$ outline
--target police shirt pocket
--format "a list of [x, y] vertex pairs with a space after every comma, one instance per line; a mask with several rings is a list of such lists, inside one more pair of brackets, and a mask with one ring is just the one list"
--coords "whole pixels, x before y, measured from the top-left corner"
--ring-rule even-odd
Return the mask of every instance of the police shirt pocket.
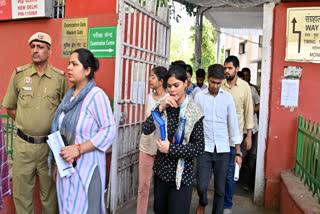
[[58, 106], [60, 102], [59, 103], [59, 99], [57, 95], [58, 94], [51, 94], [49, 93], [46, 97], [46, 98], [48, 101], [48, 105], [49, 109], [56, 109]]
[[19, 93], [19, 101], [21, 106], [25, 108], [27, 107], [31, 107], [33, 95], [33, 91], [31, 90], [24, 90], [22, 89]]

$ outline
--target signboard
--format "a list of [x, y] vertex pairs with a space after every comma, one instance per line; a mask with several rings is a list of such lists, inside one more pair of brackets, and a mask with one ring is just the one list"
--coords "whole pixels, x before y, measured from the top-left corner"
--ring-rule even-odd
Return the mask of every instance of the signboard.
[[62, 54], [62, 58], [69, 58], [73, 50], [80, 48], [87, 48], [87, 35], [88, 19], [86, 18], [81, 18], [77, 19], [63, 19], [62, 22], [62, 44], [61, 42], [62, 48], [61, 46]]
[[43, 17], [52, 17], [53, 15], [53, 3], [49, 1], [41, 0], [0, 0], [0, 20], [22, 19], [28, 18]]
[[286, 33], [287, 38], [286, 43], [286, 61], [296, 61], [307, 62], [320, 63], [320, 7], [300, 7], [296, 8], [287, 8], [287, 29]]
[[89, 50], [93, 53], [95, 57], [100, 58], [111, 58], [115, 57], [116, 53], [116, 37], [117, 27], [115, 26], [111, 26], [107, 27], [99, 27], [89, 28], [88, 47]]

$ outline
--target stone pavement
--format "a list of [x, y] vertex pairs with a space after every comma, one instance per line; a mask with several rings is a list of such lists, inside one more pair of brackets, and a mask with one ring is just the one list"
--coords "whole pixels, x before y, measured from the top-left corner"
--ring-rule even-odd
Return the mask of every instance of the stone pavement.
[[[236, 185], [235, 194], [233, 200], [233, 206], [232, 213], [235, 214], [279, 214], [279, 211], [268, 209], [263, 208], [253, 204], [253, 192], [252, 190], [248, 191], [245, 191], [240, 188], [240, 185]], [[136, 212], [136, 201], [133, 201], [117, 211], [116, 213], [119, 214], [135, 214]], [[191, 205], [190, 214], [195, 214], [196, 207], [198, 206], [198, 196], [195, 188], [194, 187]], [[210, 214], [212, 210], [213, 196], [213, 191], [209, 189], [208, 195], [208, 199], [209, 201], [205, 211], [206, 214]], [[151, 191], [150, 196], [148, 208], [148, 214], [152, 214], [153, 212], [153, 194]]]

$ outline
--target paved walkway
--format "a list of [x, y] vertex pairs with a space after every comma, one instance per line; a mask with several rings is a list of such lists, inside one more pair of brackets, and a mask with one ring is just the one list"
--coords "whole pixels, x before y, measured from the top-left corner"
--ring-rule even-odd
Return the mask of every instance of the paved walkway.
[[[233, 201], [234, 205], [233, 206], [233, 214], [279, 214], [279, 211], [272, 210], [270, 209], [266, 209], [253, 204], [253, 191], [245, 191], [240, 188], [239, 185], [236, 185], [235, 193]], [[118, 214], [135, 214], [136, 212], [136, 201], [135, 201], [128, 204], [124, 207], [117, 211]], [[190, 214], [194, 214], [197, 206], [198, 206], [198, 196], [195, 188], [194, 187], [191, 205]], [[213, 191], [209, 191], [208, 196], [209, 202], [205, 212], [206, 214], [210, 214], [212, 210], [213, 196]], [[152, 214], [153, 212], [153, 195], [151, 192], [148, 208], [148, 214]]]

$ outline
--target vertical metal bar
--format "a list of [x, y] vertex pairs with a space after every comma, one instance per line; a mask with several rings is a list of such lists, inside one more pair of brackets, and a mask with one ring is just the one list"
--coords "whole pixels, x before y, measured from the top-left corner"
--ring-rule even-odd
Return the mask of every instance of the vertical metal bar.
[[[119, 1], [119, 10], [120, 8], [119, 14], [117, 34], [118, 35], [117, 44], [117, 50], [115, 80], [114, 98], [115, 102], [114, 109], [114, 113], [117, 127], [119, 133], [119, 124], [122, 107], [122, 105], [118, 103], [121, 99], [122, 89], [123, 63], [122, 57], [124, 53], [124, 49], [123, 44], [124, 40], [125, 18], [125, 5], [123, 1]], [[118, 185], [118, 179], [120, 177], [122, 176], [121, 172], [118, 178], [118, 155], [119, 155], [118, 149], [121, 149], [120, 134], [117, 137], [117, 142], [114, 143], [112, 147], [112, 157], [110, 175], [110, 179], [108, 193], [107, 201], [107, 205], [110, 200], [110, 208], [111, 212], [115, 212], [119, 204], [118, 201], [121, 201], [121, 197], [122, 197], [121, 193], [123, 192], [121, 188], [122, 186], [122, 179], [119, 180], [120, 185]]]
[[[135, 81], [134, 83], [135, 67], [135, 63], [133, 59], [131, 62], [131, 85], [130, 92], [131, 90], [130, 98], [133, 102], [137, 102], [131, 98], [136, 97], [137, 99], [137, 93], [135, 93], [133, 89], [134, 89]], [[132, 115], [133, 109], [133, 105], [137, 106], [135, 105], [137, 104], [130, 104], [129, 123], [129, 132], [130, 134], [129, 139], [133, 139], [131, 138], [132, 134], [132, 127], [133, 129], [135, 125], [132, 125], [132, 120], [133, 116]], [[133, 27], [133, 32], [132, 45], [135, 46], [136, 42], [136, 10], [134, 7], [134, 19], [132, 29]], [[136, 49], [132, 49], [131, 52], [131, 57], [133, 57], [134, 59]], [[132, 149], [132, 144], [130, 141], [128, 150], [131, 151]], [[130, 42], [129, 44], [131, 44]]]
[[[129, 71], [129, 66], [130, 60], [126, 59], [125, 78], [125, 87], [124, 100], [128, 101], [128, 95]], [[131, 9], [129, 5], [127, 5], [128, 9], [128, 15], [127, 13], [128, 18], [127, 33], [126, 43], [129, 44], [130, 44], [131, 36]], [[128, 136], [125, 134], [128, 133], [129, 135], [124, 141], [125, 142], [124, 149], [124, 154], [128, 154], [129, 146], [130, 142], [130, 128], [126, 127], [125, 130], [124, 136]], [[128, 173], [126, 169], [125, 172], [125, 187], [124, 189], [125, 193], [127, 193], [129, 192], [128, 177]], [[130, 54], [130, 47], [127, 47], [126, 50], [126, 54], [124, 55], [129, 56]], [[128, 104], [129, 103], [125, 102], [125, 111], [128, 116]], [[126, 164], [128, 161], [128, 157], [125, 157], [124, 160]], [[125, 201], [127, 198], [128, 194], [126, 194], [125, 195]], [[125, 123], [127, 124], [127, 120]], [[133, 85], [129, 86], [132, 87], [132, 86]]]
[[[311, 155], [311, 174], [314, 179], [315, 177], [315, 166], [316, 156], [315, 158], [316, 152], [316, 146], [317, 142], [316, 140], [312, 140], [312, 147], [311, 151], [312, 151], [310, 155]], [[315, 122], [313, 121], [312, 129], [310, 135], [311, 133], [311, 136], [315, 137], [316, 135], [315, 136], [315, 131], [316, 125], [315, 127]]]
[[[306, 169], [309, 175], [310, 172], [311, 166], [311, 160], [312, 144], [312, 138], [310, 136], [312, 127], [311, 126], [311, 122], [309, 119], [309, 125], [307, 130], [308, 142], [308, 146], [307, 161], [307, 165]], [[308, 179], [307, 179], [309, 186], [310, 184], [310, 176], [307, 176]]]
[[[6, 117], [6, 133], [7, 131], [6, 136], [6, 143], [7, 141], [6, 149], [8, 152], [9, 146], [9, 140], [8, 142], [9, 138], [9, 123], [10, 117], [8, 117], [10, 116]], [[11, 143], [12, 145], [12, 142]]]
[[[130, 121], [131, 119], [130, 126], [130, 139], [132, 139], [131, 134], [132, 136], [132, 127], [133, 129], [134, 135], [135, 137], [135, 131], [136, 127], [135, 122], [135, 120], [133, 125], [132, 123], [133, 114], [132, 111], [133, 105], [134, 105], [134, 109], [136, 112], [136, 109], [137, 103], [135, 104], [132, 104], [130, 106]], [[132, 43], [134, 47], [136, 44], [136, 10], [133, 11], [135, 11], [134, 16], [134, 25], [132, 26], [133, 28], [133, 41]], [[131, 81], [131, 89], [133, 88], [133, 83], [134, 78], [133, 78], [135, 70], [135, 63], [132, 59]], [[130, 142], [130, 154], [132, 154], [133, 155], [131, 151], [135, 150], [136, 138], [134, 137], [134, 143]], [[130, 192], [134, 193], [134, 185], [130, 185], [131, 189]], [[131, 56], [134, 57], [135, 55], [135, 49], [133, 49], [132, 52]], [[134, 171], [132, 171], [132, 174], [130, 174], [130, 178], [134, 178], [133, 176]], [[135, 94], [136, 99], [136, 101], [138, 97], [138, 93]], [[133, 93], [134, 93], [133, 90], [131, 90], [132, 92]], [[134, 94], [131, 94], [131, 98], [132, 96]], [[129, 169], [127, 170], [130, 172]], [[138, 69], [139, 71], [139, 68]], [[139, 81], [138, 82], [139, 84]]]
[[[157, 24], [156, 20], [153, 20], [152, 29], [152, 50], [151, 50], [153, 54], [152, 55], [151, 59], [150, 60], [151, 62], [155, 62], [156, 53], [155, 52], [155, 44], [156, 40], [155, 42], [156, 37], [155, 32], [156, 22]], [[148, 86], [147, 87], [148, 89]]]
[[[167, 66], [169, 64], [170, 56], [170, 45], [171, 31], [171, 27], [170, 25], [167, 29], [167, 35], [166, 40], [167, 46], [166, 51], [167, 49], [166, 54], [166, 62]], [[169, 24], [170, 19], [170, 15], [169, 8], [167, 5], [166, 10], [167, 12], [166, 15], [167, 16], [166, 19]]]
[[62, 14], [62, 18], [66, 17], [65, 16], [65, 0], [63, 0]]
[[316, 131], [318, 138], [319, 141], [317, 143], [317, 170], [316, 177], [319, 182], [320, 180], [320, 126], [318, 122], [317, 127], [317, 131]]

